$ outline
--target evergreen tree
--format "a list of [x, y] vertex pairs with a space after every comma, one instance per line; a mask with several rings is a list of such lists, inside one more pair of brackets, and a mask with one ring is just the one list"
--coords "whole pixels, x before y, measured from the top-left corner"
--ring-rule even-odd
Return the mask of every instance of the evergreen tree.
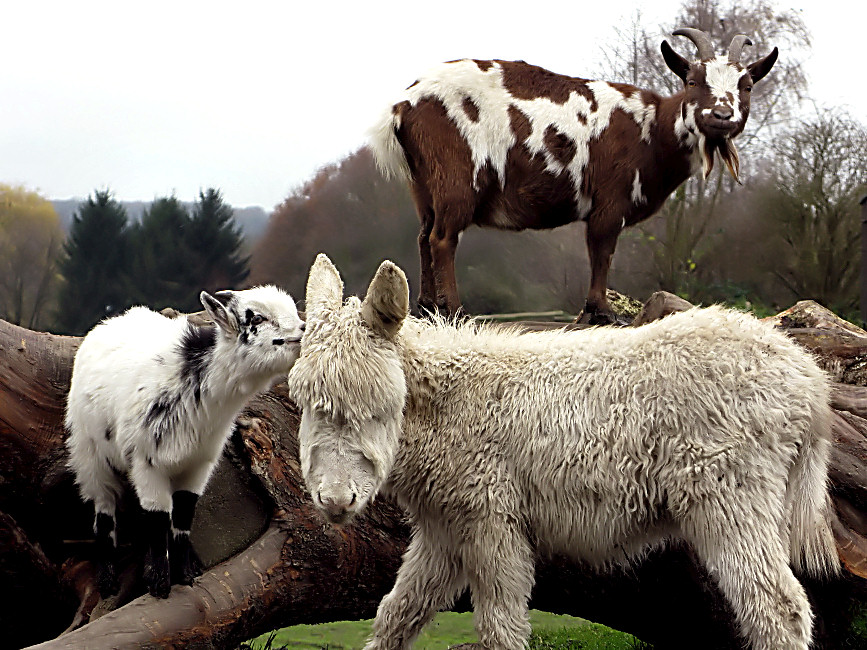
[[201, 308], [198, 298], [200, 289], [196, 287], [193, 261], [189, 244], [190, 217], [185, 207], [175, 196], [156, 199], [144, 213], [141, 222], [134, 227], [131, 234], [132, 260], [130, 291], [136, 302], [158, 310], [169, 306], [184, 311], [197, 311]]
[[227, 288], [239, 288], [249, 274], [249, 256], [242, 256], [241, 252], [244, 242], [240, 229], [236, 224], [232, 208], [224, 202], [219, 190], [210, 188], [203, 192], [200, 189], [199, 198], [194, 207], [188, 230], [187, 241], [191, 255], [191, 279], [196, 289], [212, 291]]
[[80, 205], [74, 217], [64, 247], [65, 256], [59, 264], [64, 283], [59, 295], [58, 330], [64, 333], [82, 335], [102, 319], [120, 312], [130, 305], [127, 291], [129, 238], [128, 217], [124, 208], [106, 190], [96, 192]]

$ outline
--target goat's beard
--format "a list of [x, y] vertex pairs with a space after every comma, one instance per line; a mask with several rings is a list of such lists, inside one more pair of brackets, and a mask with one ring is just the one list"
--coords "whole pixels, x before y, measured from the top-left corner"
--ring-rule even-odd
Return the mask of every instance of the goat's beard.
[[739, 176], [739, 156], [736, 148], [731, 138], [726, 137], [721, 139], [705, 139], [701, 149], [704, 177], [707, 178], [713, 169], [714, 165], [714, 153], [718, 153], [721, 159], [725, 164], [731, 175], [737, 183], [741, 184]]

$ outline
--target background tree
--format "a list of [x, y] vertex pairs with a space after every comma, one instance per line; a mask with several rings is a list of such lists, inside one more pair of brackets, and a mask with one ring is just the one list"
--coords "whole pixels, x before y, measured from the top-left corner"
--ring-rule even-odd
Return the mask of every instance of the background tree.
[[156, 309], [172, 306], [183, 311], [196, 311], [200, 308], [198, 297], [199, 289], [191, 285], [190, 278], [196, 277], [194, 259], [189, 243], [190, 217], [185, 207], [175, 196], [156, 199], [149, 209], [145, 210], [140, 223], [134, 225], [131, 230], [131, 265], [128, 289], [132, 302], [144, 304]]
[[51, 203], [37, 194], [22, 187], [0, 184], [0, 318], [35, 330], [46, 326], [49, 304], [57, 278], [57, 264], [61, 249], [63, 236], [58, 217]]
[[129, 228], [126, 210], [112, 196], [108, 190], [97, 191], [80, 205], [73, 218], [68, 237], [64, 245], [65, 256], [60, 260], [60, 271], [63, 277], [58, 299], [59, 307], [56, 319], [57, 331], [61, 333], [82, 335], [103, 318], [119, 313], [129, 306], [128, 279]]
[[209, 188], [205, 191], [200, 190], [198, 200], [193, 208], [191, 217], [187, 227], [186, 237], [194, 276], [191, 281], [195, 288], [211, 291], [226, 288], [240, 288], [249, 274], [249, 257], [242, 254], [244, 239], [240, 229], [236, 223], [232, 208], [224, 202], [220, 191], [214, 188]]
[[811, 298], [842, 315], [856, 319], [859, 305], [860, 213], [859, 201], [867, 190], [867, 128], [843, 111], [817, 111], [815, 115], [775, 141], [773, 167], [769, 171], [767, 185], [758, 194], [754, 209], [767, 220], [768, 264], [763, 268], [775, 276], [789, 292], [780, 301]]

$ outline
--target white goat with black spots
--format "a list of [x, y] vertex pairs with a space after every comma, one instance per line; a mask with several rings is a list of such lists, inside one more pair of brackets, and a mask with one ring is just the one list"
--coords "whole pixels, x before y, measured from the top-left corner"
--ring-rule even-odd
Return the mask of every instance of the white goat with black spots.
[[596, 328], [582, 331], [526, 333], [472, 323], [455, 325], [407, 318], [409, 295], [404, 273], [388, 261], [380, 267], [364, 299], [343, 300], [341, 276], [327, 258], [319, 256], [307, 282], [307, 324], [300, 357], [289, 373], [289, 392], [303, 410], [299, 436], [302, 471], [313, 499], [329, 521], [344, 525], [382, 489], [406, 509], [413, 533], [394, 587], [380, 605], [368, 650], [409, 648], [422, 627], [469, 586], [481, 647], [491, 650], [520, 650], [530, 631], [527, 611], [537, 554], [559, 553], [599, 565], [636, 558], [667, 539], [687, 540], [718, 583], [753, 650], [808, 650], [813, 616], [804, 590], [790, 568], [818, 576], [836, 573], [839, 564], [829, 522], [832, 513], [826, 481], [830, 446], [828, 381], [809, 353], [782, 333], [746, 314], [715, 307], [687, 311], [638, 328]]
[[201, 302], [216, 325], [195, 326], [184, 318], [170, 319], [145, 307], [135, 307], [94, 327], [85, 337], [75, 357], [66, 415], [68, 459], [81, 495], [95, 506], [94, 530], [98, 549], [98, 586], [103, 597], [117, 592], [116, 557], [116, 502], [123, 489], [123, 477], [129, 480], [143, 509], [148, 538], [144, 577], [151, 595], [167, 598], [172, 583], [190, 584], [202, 569], [189, 541], [189, 534], [196, 502], [203, 491], [233, 429], [235, 417], [251, 397], [264, 390], [297, 359], [303, 326], [291, 295], [271, 285], [239, 291], [201, 292]]

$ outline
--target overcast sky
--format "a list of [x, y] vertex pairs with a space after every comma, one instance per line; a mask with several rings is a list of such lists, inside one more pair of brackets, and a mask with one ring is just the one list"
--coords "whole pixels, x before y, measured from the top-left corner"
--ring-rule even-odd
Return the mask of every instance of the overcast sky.
[[[116, 1], [6, 2], [0, 17], [0, 182], [22, 184], [50, 199], [85, 197], [95, 189], [109, 189], [121, 200], [149, 200], [174, 193], [182, 200], [194, 200], [200, 188], [217, 187], [234, 206], [259, 205], [270, 211], [320, 167], [344, 156], [364, 144], [366, 130], [398, 93], [435, 62], [464, 57], [522, 59], [568, 75], [587, 76], [600, 67], [601, 47], [618, 25], [627, 25], [639, 7], [649, 28], [673, 21], [681, 0], [635, 0], [502, 3], [443, 0], [408, 2], [289, 0], [282, 2]], [[828, 106], [844, 106], [867, 126], [867, 85], [862, 67], [867, 4], [853, 0], [804, 0], [777, 6], [801, 10], [814, 38], [812, 57], [807, 63], [812, 95]], [[745, 52], [744, 60], [766, 54], [774, 44], [760, 43]], [[676, 49], [689, 56], [695, 52], [686, 40], [674, 37]]]

